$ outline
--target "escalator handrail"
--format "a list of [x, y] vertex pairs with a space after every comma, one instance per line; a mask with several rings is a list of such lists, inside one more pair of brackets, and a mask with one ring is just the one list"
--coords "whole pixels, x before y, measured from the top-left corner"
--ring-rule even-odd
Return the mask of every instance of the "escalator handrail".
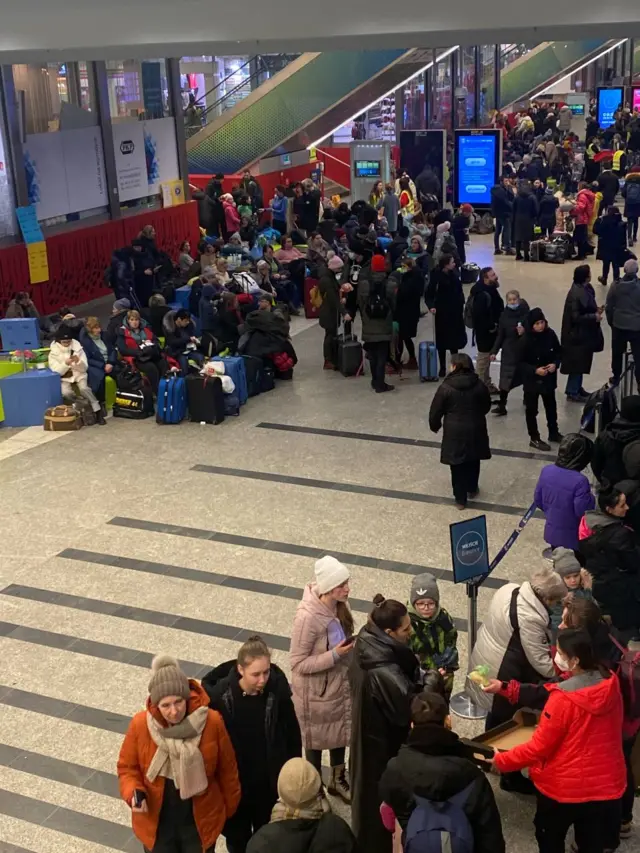
[[[252, 55], [246, 62], [241, 65], [234, 71], [229, 74], [209, 90], [199, 97], [198, 101], [206, 103], [207, 96], [209, 96], [240, 71], [248, 65], [255, 59], [259, 57], [259, 55]], [[183, 115], [185, 115], [188, 107], [183, 110]]]

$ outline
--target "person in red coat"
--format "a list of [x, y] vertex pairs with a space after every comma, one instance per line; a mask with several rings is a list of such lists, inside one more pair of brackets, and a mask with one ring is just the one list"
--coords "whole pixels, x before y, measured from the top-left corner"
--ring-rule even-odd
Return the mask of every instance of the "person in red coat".
[[566, 833], [573, 824], [576, 843], [580, 853], [600, 853], [618, 846], [621, 817], [621, 799], [626, 787], [627, 777], [622, 747], [623, 702], [618, 678], [596, 661], [589, 633], [583, 630], [566, 629], [558, 633], [558, 653], [573, 676], [557, 684], [547, 685], [549, 696], [531, 741], [494, 756], [494, 768], [504, 773], [530, 768], [530, 777], [536, 788], [537, 808], [534, 823], [540, 853], [564, 853]]

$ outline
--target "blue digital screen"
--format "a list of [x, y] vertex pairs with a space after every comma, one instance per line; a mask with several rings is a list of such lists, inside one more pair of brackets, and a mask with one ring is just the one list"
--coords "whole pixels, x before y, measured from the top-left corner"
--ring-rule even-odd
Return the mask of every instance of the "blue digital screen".
[[498, 165], [496, 156], [498, 141], [494, 133], [485, 135], [477, 134], [459, 134], [458, 139], [458, 148], [456, 164], [457, 184], [457, 204], [469, 203], [475, 206], [488, 206], [491, 202], [491, 189], [497, 182], [498, 177], [497, 170]]
[[620, 86], [615, 88], [601, 88], [598, 90], [597, 109], [597, 119], [598, 123], [601, 128], [609, 128], [614, 122], [614, 113], [618, 110], [624, 99], [624, 91]]
[[356, 160], [354, 164], [354, 172], [356, 177], [381, 177], [381, 160]]
[[574, 116], [581, 116], [581, 117], [585, 115], [585, 104], [568, 104], [569, 108]]

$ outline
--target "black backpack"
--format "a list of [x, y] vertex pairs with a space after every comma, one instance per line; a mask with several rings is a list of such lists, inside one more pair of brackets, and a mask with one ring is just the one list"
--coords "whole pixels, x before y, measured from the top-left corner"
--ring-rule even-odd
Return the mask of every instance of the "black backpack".
[[376, 277], [376, 279], [371, 280], [369, 297], [366, 306], [366, 310], [367, 316], [371, 319], [385, 319], [391, 310], [386, 291], [387, 279]]
[[116, 386], [118, 391], [131, 392], [136, 392], [141, 390], [143, 386], [143, 375], [133, 367], [127, 366], [116, 374]]
[[600, 421], [599, 426], [599, 432], [611, 423], [618, 414], [618, 407], [615, 389], [606, 384], [590, 395], [585, 404], [582, 412], [581, 427], [584, 432], [590, 433], [594, 433], [595, 429], [595, 418], [599, 416]]

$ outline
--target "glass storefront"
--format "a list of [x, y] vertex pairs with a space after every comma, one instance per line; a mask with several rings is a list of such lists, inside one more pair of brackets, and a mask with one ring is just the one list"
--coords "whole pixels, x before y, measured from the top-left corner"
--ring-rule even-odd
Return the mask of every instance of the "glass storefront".
[[481, 45], [478, 49], [480, 53], [480, 88], [479, 105], [478, 126], [485, 127], [489, 125], [495, 108], [495, 90], [494, 86], [495, 60], [495, 45]]
[[170, 116], [166, 63], [164, 59], [141, 60], [106, 61], [108, 91], [111, 117], [112, 121], [128, 120], [132, 118], [145, 119], [156, 119]]
[[403, 96], [403, 129], [426, 129], [425, 73], [423, 73], [408, 82], [404, 87]]
[[439, 61], [432, 70], [433, 100], [433, 114], [430, 121], [430, 126], [435, 128], [452, 129], [452, 101], [453, 97], [451, 69], [452, 69], [451, 54], [444, 59]]
[[475, 99], [476, 77], [476, 48], [472, 46], [466, 46], [457, 52], [456, 57], [457, 77], [455, 85], [456, 126], [460, 128], [475, 126]]
[[32, 134], [56, 131], [64, 127], [65, 120], [63, 114], [70, 118], [74, 108], [79, 108], [89, 111], [94, 107], [95, 101], [92, 82], [89, 78], [86, 62], [70, 63], [49, 63], [41, 65], [21, 64], [13, 65], [13, 76], [17, 97], [23, 108], [24, 133]]

